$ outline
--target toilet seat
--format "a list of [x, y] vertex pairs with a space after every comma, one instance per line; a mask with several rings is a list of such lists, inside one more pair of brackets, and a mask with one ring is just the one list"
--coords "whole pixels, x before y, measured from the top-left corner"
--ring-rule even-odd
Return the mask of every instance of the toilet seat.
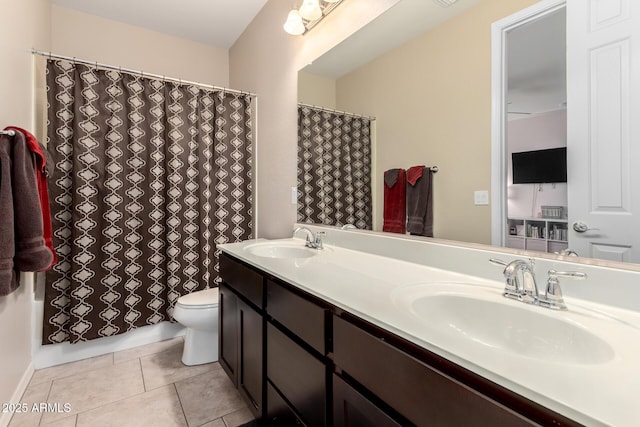
[[206, 289], [181, 296], [177, 301], [177, 305], [178, 305], [186, 309], [209, 308], [213, 308], [218, 306], [219, 296], [219, 291], [217, 287], [214, 288]]

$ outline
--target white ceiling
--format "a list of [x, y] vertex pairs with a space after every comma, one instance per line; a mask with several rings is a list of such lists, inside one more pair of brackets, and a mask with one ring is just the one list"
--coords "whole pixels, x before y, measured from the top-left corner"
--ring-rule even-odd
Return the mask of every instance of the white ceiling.
[[225, 49], [230, 48], [265, 4], [267, 0], [113, 0], [50, 0], [54, 4], [117, 21]]

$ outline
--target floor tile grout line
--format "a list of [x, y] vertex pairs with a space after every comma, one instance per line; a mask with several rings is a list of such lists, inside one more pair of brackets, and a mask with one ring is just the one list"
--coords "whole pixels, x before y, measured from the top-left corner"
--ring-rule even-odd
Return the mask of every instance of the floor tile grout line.
[[[147, 393], [149, 393], [145, 391], [143, 391], [143, 392], [124, 397], [120, 399], [114, 401], [108, 402], [98, 406], [90, 408], [80, 412], [76, 412], [75, 415], [77, 416], [81, 414], [85, 414], [92, 411], [109, 406], [110, 405], [117, 403], [143, 395]], [[71, 416], [73, 415], [69, 415], [69, 419]], [[59, 419], [62, 420], [63, 418]]]
[[150, 390], [147, 390], [145, 378], [144, 371], [141, 358], [139, 356], [138, 361], [143, 384], [143, 388], [145, 392], [148, 392]]
[[[148, 392], [144, 388], [144, 377], [142, 373], [142, 368], [139, 359], [139, 364], [141, 371], [141, 375], [143, 383], [143, 391], [129, 396], [124, 397], [120, 399], [110, 402], [79, 412], [75, 412], [76, 420], [76, 425], [80, 414], [84, 414], [91, 411], [108, 406], [115, 403], [124, 401], [125, 400], [143, 395]], [[87, 374], [92, 371], [86, 371], [81, 373], [82, 375]], [[96, 368], [96, 370], [104, 368], [104, 367], [100, 368]], [[51, 391], [50, 388], [49, 395]], [[130, 362], [134, 360], [128, 361]], [[47, 402], [49, 398], [48, 396]], [[52, 383], [53, 385], [53, 380]]]
[[[49, 403], [49, 398], [50, 398], [54, 380], [51, 380], [49, 386], [45, 400], [46, 403]], [[42, 425], [42, 420], [44, 417], [44, 413], [40, 413], [40, 416], [38, 422], [38, 426]]]
[[179, 393], [175, 382], [172, 384], [178, 398], [179, 403], [182, 411], [183, 417], [187, 426], [189, 426], [189, 423], [186, 416], [186, 412], [182, 403], [182, 400]]

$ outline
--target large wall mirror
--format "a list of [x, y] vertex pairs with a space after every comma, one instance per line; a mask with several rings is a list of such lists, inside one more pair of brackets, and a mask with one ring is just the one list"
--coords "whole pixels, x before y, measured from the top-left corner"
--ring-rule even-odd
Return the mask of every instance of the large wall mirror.
[[[565, 8], [561, 1], [545, 0], [459, 0], [447, 8], [429, 0], [402, 0], [376, 20], [299, 72], [299, 102], [375, 118], [371, 174], [373, 193], [373, 230], [382, 230], [383, 177], [386, 170], [422, 164], [440, 168], [433, 180], [433, 237], [464, 242], [491, 244], [551, 253], [571, 249], [572, 226], [576, 219], [570, 216], [575, 202], [568, 194], [569, 181], [513, 184], [512, 153], [538, 152], [567, 147], [566, 43]], [[552, 5], [537, 17], [524, 20], [505, 31], [505, 68], [503, 102], [504, 122], [503, 162], [498, 171], [503, 188], [498, 192], [492, 190], [492, 122], [495, 110], [492, 82], [492, 24], [543, 3]], [[593, 255], [591, 250], [590, 255], [610, 260], [640, 262], [616, 252]], [[489, 193], [488, 204], [482, 200], [484, 192]], [[492, 223], [501, 230], [492, 234]]]

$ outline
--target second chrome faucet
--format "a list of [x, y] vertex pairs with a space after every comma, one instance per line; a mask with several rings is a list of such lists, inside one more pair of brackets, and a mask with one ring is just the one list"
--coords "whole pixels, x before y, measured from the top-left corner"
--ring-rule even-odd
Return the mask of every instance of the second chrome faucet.
[[520, 260], [515, 260], [508, 263], [498, 259], [492, 258], [489, 261], [494, 264], [500, 265], [505, 267], [503, 273], [505, 277], [506, 281], [505, 289], [503, 295], [508, 298], [515, 299], [530, 304], [534, 304], [553, 309], [566, 310], [567, 306], [564, 302], [559, 282], [559, 277], [564, 277], [576, 279], [584, 279], [587, 277], [586, 273], [580, 272], [567, 272], [563, 271], [549, 270], [546, 290], [544, 295], [540, 295], [539, 293], [534, 271], [534, 259], [529, 259], [528, 261]]
[[326, 233], [321, 231], [319, 231], [314, 235], [312, 231], [308, 228], [303, 226], [302, 227], [298, 227], [292, 232], [294, 237], [298, 232], [303, 231], [306, 233], [306, 241], [305, 246], [311, 248], [320, 250], [324, 248], [322, 238]]

